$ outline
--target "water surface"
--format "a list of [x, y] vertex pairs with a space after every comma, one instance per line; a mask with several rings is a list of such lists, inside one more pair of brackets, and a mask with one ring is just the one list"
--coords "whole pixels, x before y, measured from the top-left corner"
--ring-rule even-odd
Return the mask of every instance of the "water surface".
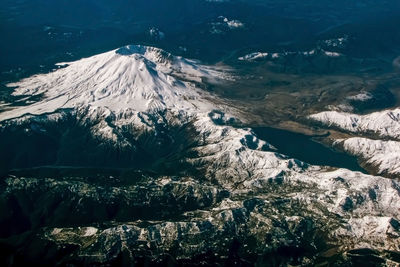
[[313, 140], [312, 136], [269, 127], [262, 127], [258, 128], [253, 128], [253, 130], [259, 138], [271, 144], [279, 150], [277, 151], [290, 157], [295, 158], [310, 164], [336, 167], [341, 168], [346, 168], [355, 171], [360, 171], [366, 173], [364, 169], [360, 167], [355, 157], [340, 151], [336, 151]]

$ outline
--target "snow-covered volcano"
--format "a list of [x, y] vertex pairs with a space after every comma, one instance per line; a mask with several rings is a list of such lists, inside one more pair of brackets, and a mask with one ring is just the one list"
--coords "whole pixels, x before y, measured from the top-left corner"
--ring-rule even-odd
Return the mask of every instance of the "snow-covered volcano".
[[190, 82], [197, 82], [204, 78], [212, 78], [211, 71], [214, 75], [216, 72], [198, 64], [194, 61], [184, 59], [180, 57], [176, 57], [160, 49], [156, 48], [137, 45], [130, 45], [108, 52], [73, 62], [57, 64], [64, 67], [47, 74], [36, 75], [9, 86], [16, 87], [14, 96], [41, 96], [42, 98], [39, 102], [11, 110], [0, 115], [0, 120], [18, 117], [24, 114], [38, 114], [49, 113], [62, 108], [72, 108], [80, 106], [102, 107], [118, 113], [124, 110], [129, 110], [139, 112], [150, 112], [168, 109], [190, 110], [202, 108], [205, 103]]

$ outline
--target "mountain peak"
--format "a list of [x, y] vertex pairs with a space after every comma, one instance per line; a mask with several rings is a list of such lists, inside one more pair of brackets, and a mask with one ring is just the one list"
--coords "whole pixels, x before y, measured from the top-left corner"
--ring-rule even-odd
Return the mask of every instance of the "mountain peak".
[[171, 54], [159, 48], [140, 45], [128, 45], [115, 50], [115, 53], [120, 55], [127, 56], [136, 56], [136, 58], [138, 58], [142, 57], [147, 59], [153, 62], [163, 64], [173, 64], [174, 56]]
[[188, 81], [197, 80], [209, 75], [205, 67], [193, 61], [174, 56], [158, 48], [136, 45], [129, 45], [115, 50], [72, 62], [58, 64], [67, 66], [50, 73], [35, 75], [13, 84], [8, 85], [16, 87], [13, 95], [24, 96], [42, 96], [41, 100], [27, 106], [18, 107], [1, 114], [0, 120], [19, 117], [25, 114], [40, 114], [53, 112], [58, 109], [67, 108], [74, 108], [82, 105], [107, 108], [114, 112], [118, 112], [122, 110], [131, 110], [139, 112], [147, 112], [174, 108], [186, 110], [201, 108], [201, 98], [197, 89]]

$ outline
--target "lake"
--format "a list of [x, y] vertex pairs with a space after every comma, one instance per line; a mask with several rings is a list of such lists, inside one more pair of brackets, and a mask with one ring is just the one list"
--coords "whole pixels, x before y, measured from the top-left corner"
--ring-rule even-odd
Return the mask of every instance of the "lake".
[[253, 128], [253, 130], [259, 138], [273, 145], [278, 151], [278, 152], [313, 165], [320, 165], [327, 166], [350, 169], [350, 170], [357, 171], [366, 172], [358, 163], [356, 158], [340, 151], [336, 151], [324, 145], [313, 140], [312, 136], [302, 134], [284, 130], [268, 127], [261, 127], [257, 128]]

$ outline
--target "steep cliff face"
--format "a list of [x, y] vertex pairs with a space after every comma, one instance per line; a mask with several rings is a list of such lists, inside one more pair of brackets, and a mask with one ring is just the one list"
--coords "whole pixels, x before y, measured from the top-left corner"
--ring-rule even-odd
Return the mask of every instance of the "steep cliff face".
[[197, 86], [206, 80], [216, 82], [228, 76], [224, 71], [171, 55], [161, 49], [139, 46], [128, 46], [107, 53], [70, 63], [52, 73], [33, 76], [15, 84], [15, 96], [39, 97], [38, 101], [10, 109], [0, 114], [0, 146], [2, 150], [2, 169], [5, 173], [1, 188], [2, 228], [1, 236], [7, 262], [17, 264], [32, 262], [50, 264], [123, 264], [127, 261], [184, 264], [189, 262], [231, 264], [248, 264], [252, 262], [283, 264], [349, 263], [363, 257], [382, 263], [396, 260], [400, 233], [399, 221], [400, 185], [397, 181], [346, 170], [310, 165], [277, 153], [271, 145], [259, 139], [250, 129], [234, 127], [241, 118], [235, 109], [225, 105], [223, 101], [200, 90]]

